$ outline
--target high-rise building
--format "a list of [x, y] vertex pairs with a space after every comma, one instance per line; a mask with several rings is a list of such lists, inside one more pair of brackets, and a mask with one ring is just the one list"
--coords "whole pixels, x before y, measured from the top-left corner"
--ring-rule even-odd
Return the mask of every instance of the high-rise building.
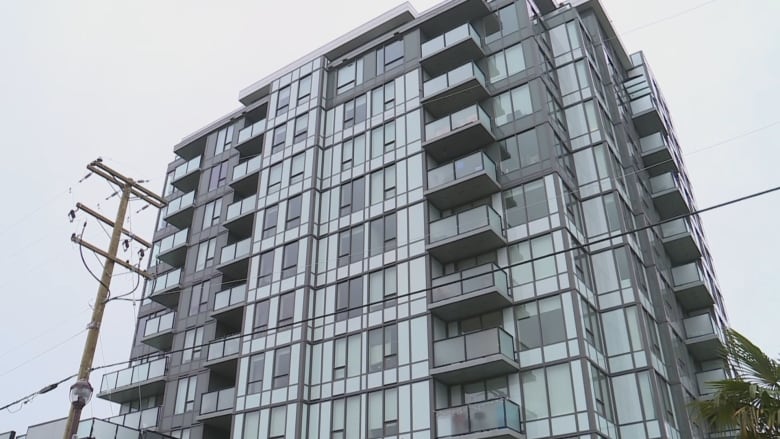
[[240, 92], [241, 108], [177, 143], [164, 191], [169, 206], [160, 213], [151, 268], [159, 277], [147, 284], [128, 368], [104, 375], [98, 397], [118, 402], [131, 424], [188, 439], [287, 438], [703, 438], [710, 433], [688, 413], [688, 402], [712, 393], [707, 383], [725, 375], [717, 350], [723, 344], [724, 311], [678, 143], [664, 100], [642, 53], [627, 53], [598, 0], [558, 4], [551, 0], [451, 0], [420, 14], [405, 3]]

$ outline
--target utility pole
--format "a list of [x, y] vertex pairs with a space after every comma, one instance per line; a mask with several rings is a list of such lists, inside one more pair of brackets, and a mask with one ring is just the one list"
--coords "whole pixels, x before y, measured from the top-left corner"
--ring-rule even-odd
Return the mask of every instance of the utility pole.
[[[87, 336], [78, 373], [78, 381], [71, 389], [72, 402], [64, 433], [64, 439], [75, 438], [80, 420], [81, 410], [91, 396], [92, 389], [88, 382], [101, 326], [115, 264], [119, 264], [128, 269], [148, 279], [153, 278], [151, 274], [116, 257], [122, 234], [147, 247], [152, 247], [149, 243], [124, 229], [124, 220], [131, 195], [135, 196], [155, 207], [162, 208], [167, 205], [164, 199], [141, 185], [136, 181], [121, 174], [105, 165], [100, 159], [90, 163], [87, 168], [90, 172], [100, 176], [121, 189], [121, 197], [115, 221], [111, 221], [107, 218], [79, 203], [76, 208], [113, 227], [110, 243], [107, 251], [103, 251], [74, 234], [70, 237], [72, 241], [97, 253], [106, 258], [94, 305], [92, 316], [87, 328]], [[83, 390], [86, 394], [80, 395], [78, 390]]]

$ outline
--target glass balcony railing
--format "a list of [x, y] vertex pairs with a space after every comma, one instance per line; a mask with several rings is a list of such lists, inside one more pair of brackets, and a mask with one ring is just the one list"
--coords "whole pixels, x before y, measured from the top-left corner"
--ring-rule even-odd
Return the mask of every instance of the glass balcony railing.
[[149, 283], [152, 285], [152, 294], [162, 291], [166, 290], [179, 284], [182, 270], [180, 268], [175, 270], [169, 271], [158, 276], [153, 280]]
[[668, 222], [663, 223], [660, 227], [662, 238], [666, 239], [679, 237], [688, 234], [692, 234], [690, 227], [687, 220], [683, 218]]
[[166, 216], [169, 216], [180, 211], [192, 206], [194, 202], [196, 192], [192, 191], [181, 196], [169, 202], [166, 208]]
[[218, 391], [203, 394], [201, 399], [200, 416], [231, 409], [234, 407], [235, 399], [235, 388], [229, 388]]
[[188, 229], [184, 229], [180, 231], [161, 240], [155, 244], [154, 254], [158, 256], [167, 252], [174, 248], [178, 247], [182, 245], [186, 244], [187, 239], [188, 235]]
[[442, 118], [426, 124], [425, 129], [426, 141], [440, 137], [460, 128], [476, 122], [481, 122], [489, 130], [491, 125], [489, 115], [478, 105], [472, 105]]
[[167, 358], [161, 358], [152, 361], [135, 365], [131, 367], [103, 375], [100, 392], [108, 392], [121, 387], [132, 385], [158, 378], [164, 378], [167, 365]]
[[152, 336], [152, 335], [172, 330], [175, 318], [175, 312], [168, 312], [168, 313], [148, 319], [145, 324], [144, 337]]
[[675, 288], [698, 282], [704, 282], [705, 277], [699, 264], [695, 262], [672, 268], [672, 275]]
[[650, 184], [652, 193], [656, 194], [670, 190], [680, 190], [680, 186], [678, 178], [674, 173], [669, 172], [661, 175], [650, 178]]
[[242, 284], [215, 294], [213, 311], [218, 311], [243, 302], [246, 298], [246, 284]]
[[445, 33], [425, 42], [421, 46], [422, 57], [424, 58], [432, 54], [470, 38], [474, 40], [479, 46], [480, 42], [480, 36], [476, 31], [468, 22]]
[[107, 421], [135, 429], [146, 429], [155, 428], [157, 425], [159, 415], [160, 407], [154, 407], [143, 410], [124, 414], [106, 419]]
[[444, 300], [482, 290], [489, 288], [495, 288], [505, 295], [511, 297], [511, 293], [508, 287], [507, 274], [497, 266], [492, 264], [486, 264], [438, 278], [432, 280], [432, 295], [431, 302], [435, 303]]
[[262, 156], [258, 156], [239, 164], [234, 167], [233, 172], [233, 180], [237, 180], [245, 176], [255, 172], [259, 171], [262, 163]]
[[226, 218], [226, 222], [232, 221], [234, 219], [242, 216], [247, 213], [254, 211], [256, 209], [257, 201], [256, 196], [252, 196], [236, 202], [229, 205], [227, 209]]
[[172, 181], [175, 181], [197, 170], [199, 170], [201, 161], [201, 157], [199, 156], [182, 164], [175, 168]]
[[506, 399], [502, 398], [442, 409], [435, 411], [437, 438], [443, 438], [506, 428], [522, 433], [521, 418], [519, 406], [513, 402]]
[[514, 343], [512, 338], [505, 330], [498, 328], [493, 328], [443, 340], [435, 341], [433, 345], [434, 361], [434, 367], [440, 367], [469, 361], [497, 354], [501, 354], [510, 360], [514, 360]]
[[669, 142], [661, 132], [657, 132], [647, 136], [640, 139], [640, 148], [642, 153], [647, 153], [656, 151], [661, 149], [665, 149], [669, 148]]
[[221, 339], [216, 340], [210, 343], [208, 347], [207, 361], [211, 361], [237, 354], [240, 348], [240, 336], [236, 335], [232, 335]]
[[469, 62], [446, 73], [424, 82], [423, 87], [423, 97], [429, 97], [451, 87], [472, 79], [476, 79], [484, 88], [486, 82], [485, 75], [473, 62]]
[[434, 221], [430, 223], [429, 234], [430, 243], [432, 244], [446, 239], [455, 237], [486, 226], [492, 228], [497, 235], [502, 235], [501, 217], [491, 206], [484, 205], [444, 218]]
[[691, 317], [685, 318], [683, 322], [684, 324], [686, 335], [689, 339], [692, 338], [707, 336], [717, 336], [721, 339], [722, 331], [711, 315], [707, 313]]
[[716, 369], [707, 371], [696, 373], [697, 382], [699, 389], [699, 393], [702, 395], [710, 395], [716, 392], [717, 389], [714, 388], [711, 383], [718, 381], [725, 380], [727, 377], [724, 369]]
[[497, 179], [496, 165], [487, 155], [480, 151], [455, 161], [428, 171], [428, 182], [429, 190], [434, 190], [439, 187], [443, 186], [477, 173], [485, 172], [494, 179]]
[[222, 249], [220, 260], [220, 264], [226, 263], [234, 260], [240, 258], [247, 256], [251, 253], [252, 241], [251, 237], [227, 246]]
[[263, 119], [259, 121], [240, 130], [238, 136], [238, 143], [242, 143], [261, 134], [265, 131], [266, 127], [266, 121], [267, 120]]

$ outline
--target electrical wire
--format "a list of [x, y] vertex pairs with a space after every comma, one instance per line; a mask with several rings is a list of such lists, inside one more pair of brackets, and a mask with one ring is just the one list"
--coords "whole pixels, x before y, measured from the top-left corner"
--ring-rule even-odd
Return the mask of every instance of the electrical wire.
[[0, 378], [1, 378], [22, 367], [37, 359], [46, 354], [62, 346], [85, 332], [88, 329], [82, 329], [82, 330], [62, 341], [51, 347], [46, 349], [21, 363], [16, 366], [0, 374]]

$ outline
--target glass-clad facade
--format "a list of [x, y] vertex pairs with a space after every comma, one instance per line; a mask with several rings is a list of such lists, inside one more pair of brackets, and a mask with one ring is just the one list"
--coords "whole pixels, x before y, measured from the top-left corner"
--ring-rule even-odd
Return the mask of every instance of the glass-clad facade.
[[176, 146], [163, 192], [170, 205], [160, 213], [151, 267], [158, 277], [147, 284], [129, 365], [105, 376], [98, 396], [122, 404], [118, 418], [173, 437], [190, 439], [291, 438], [705, 438], [709, 433], [688, 412], [689, 402], [712, 394], [708, 381], [724, 376], [724, 364], [717, 359], [726, 319], [692, 193], [666, 104], [642, 53], [626, 54], [598, 0], [559, 5], [551, 0], [452, 0], [420, 14], [405, 4], [240, 92], [241, 109], [189, 136]]

